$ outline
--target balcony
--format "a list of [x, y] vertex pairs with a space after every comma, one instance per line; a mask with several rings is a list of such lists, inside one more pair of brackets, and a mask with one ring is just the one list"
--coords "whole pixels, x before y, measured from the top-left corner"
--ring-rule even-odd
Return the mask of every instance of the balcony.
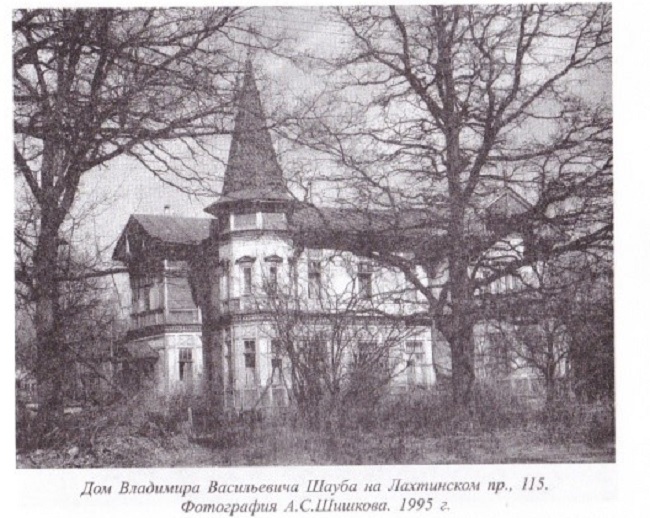
[[161, 308], [159, 309], [151, 310], [133, 314], [131, 316], [131, 330], [136, 330], [157, 325], [200, 324], [201, 320], [198, 308], [165, 310]]
[[222, 313], [227, 315], [232, 314], [247, 313], [260, 310], [260, 304], [258, 300], [252, 296], [242, 296], [244, 297], [232, 298], [221, 302], [221, 307]]
[[201, 320], [198, 309], [175, 309], [173, 310], [169, 309], [166, 315], [166, 319], [165, 323], [172, 324], [188, 324], [201, 323]]

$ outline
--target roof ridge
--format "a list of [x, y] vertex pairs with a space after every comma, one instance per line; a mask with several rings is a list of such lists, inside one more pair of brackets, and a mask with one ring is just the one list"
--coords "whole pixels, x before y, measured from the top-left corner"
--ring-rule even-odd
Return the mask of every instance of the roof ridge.
[[134, 213], [130, 215], [133, 217], [149, 217], [172, 218], [194, 219], [203, 220], [211, 220], [214, 219], [210, 217], [198, 216], [190, 216], [175, 214], [166, 214], [154, 213], [156, 214], [148, 213]]

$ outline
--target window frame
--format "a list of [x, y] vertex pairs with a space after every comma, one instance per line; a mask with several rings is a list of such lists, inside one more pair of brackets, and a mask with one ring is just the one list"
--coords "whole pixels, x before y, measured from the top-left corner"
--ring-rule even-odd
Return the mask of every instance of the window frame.
[[282, 345], [280, 339], [272, 339], [271, 342], [271, 386], [277, 386], [282, 385], [283, 377], [283, 360]]
[[275, 295], [278, 290], [278, 283], [279, 269], [277, 263], [270, 263], [268, 269], [267, 289], [269, 293]]
[[252, 294], [253, 264], [247, 262], [240, 265], [242, 277], [242, 296], [248, 296]]
[[178, 349], [179, 381], [183, 382], [191, 380], [193, 377], [193, 348], [189, 347], [183, 347]]
[[366, 262], [359, 262], [357, 276], [358, 284], [358, 297], [364, 300], [371, 300], [373, 296], [372, 278], [373, 276], [372, 268], [370, 264]]
[[253, 386], [257, 384], [258, 377], [257, 366], [257, 347], [256, 340], [252, 338], [246, 338], [243, 340], [244, 370], [244, 382], [246, 386]]
[[312, 300], [320, 300], [322, 297], [322, 264], [320, 260], [316, 259], [308, 259], [308, 298]]

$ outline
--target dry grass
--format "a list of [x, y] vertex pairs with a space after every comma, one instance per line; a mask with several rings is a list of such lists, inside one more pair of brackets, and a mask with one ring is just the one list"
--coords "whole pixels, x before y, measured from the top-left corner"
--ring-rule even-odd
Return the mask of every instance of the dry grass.
[[317, 428], [305, 426], [297, 415], [286, 415], [281, 418], [214, 420], [211, 424], [211, 433], [197, 443], [187, 423], [187, 405], [200, 407], [202, 402], [183, 397], [165, 400], [136, 398], [128, 403], [68, 417], [61, 429], [58, 443], [47, 449], [18, 451], [17, 467], [30, 468], [222, 466], [261, 465], [438, 464], [591, 462], [613, 462], [615, 458], [613, 421], [614, 409], [608, 402], [585, 405], [561, 402], [548, 411], [532, 410], [487, 390], [479, 398], [481, 406], [469, 422], [460, 423], [455, 417], [448, 399], [444, 395], [425, 393], [394, 398], [372, 408], [347, 408], [344, 418], [330, 421]]

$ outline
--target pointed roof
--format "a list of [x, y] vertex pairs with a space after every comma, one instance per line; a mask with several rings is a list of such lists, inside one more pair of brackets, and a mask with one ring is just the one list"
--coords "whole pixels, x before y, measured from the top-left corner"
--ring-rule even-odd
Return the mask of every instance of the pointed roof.
[[254, 76], [252, 63], [249, 58], [246, 63], [243, 81], [238, 96], [238, 108], [224, 180], [222, 194], [218, 202], [207, 208], [207, 212], [226, 202], [249, 200], [291, 200], [273, 146]]
[[502, 192], [491, 202], [485, 207], [485, 211], [493, 216], [506, 217], [511, 217], [519, 215], [525, 212], [531, 208], [531, 203], [529, 202], [516, 192], [510, 188], [507, 188]]

